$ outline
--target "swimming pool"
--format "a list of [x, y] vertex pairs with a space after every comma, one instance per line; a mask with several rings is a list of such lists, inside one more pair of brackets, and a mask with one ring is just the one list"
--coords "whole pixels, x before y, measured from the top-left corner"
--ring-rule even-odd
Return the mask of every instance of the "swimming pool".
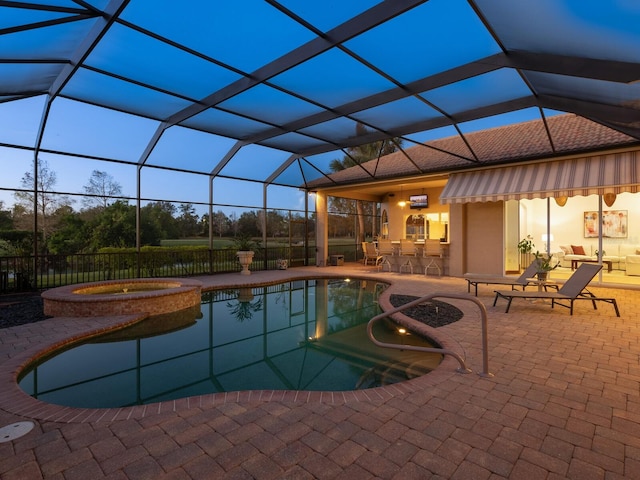
[[[307, 279], [260, 287], [204, 292], [199, 312], [185, 311], [150, 318], [136, 325], [91, 339], [39, 360], [21, 375], [19, 385], [27, 393], [43, 401], [66, 406], [92, 408], [132, 406], [210, 393], [249, 390], [295, 390], [340, 391], [374, 387], [401, 381], [427, 373], [441, 362], [442, 355], [384, 349], [375, 346], [366, 335], [366, 322], [381, 311], [376, 300], [387, 284], [368, 280]], [[376, 325], [376, 337], [388, 342], [433, 346], [427, 340], [405, 333], [390, 321]]]

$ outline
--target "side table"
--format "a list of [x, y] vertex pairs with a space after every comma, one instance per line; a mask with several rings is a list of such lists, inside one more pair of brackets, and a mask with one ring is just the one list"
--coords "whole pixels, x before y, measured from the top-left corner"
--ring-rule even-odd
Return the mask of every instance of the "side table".
[[[539, 292], [547, 291], [547, 287], [551, 286], [558, 290], [557, 284], [554, 280], [548, 279], [542, 280], [536, 277], [532, 278], [526, 278], [527, 282], [537, 285], [538, 291]], [[547, 303], [546, 299], [540, 298], [538, 299], [534, 299], [532, 303]]]

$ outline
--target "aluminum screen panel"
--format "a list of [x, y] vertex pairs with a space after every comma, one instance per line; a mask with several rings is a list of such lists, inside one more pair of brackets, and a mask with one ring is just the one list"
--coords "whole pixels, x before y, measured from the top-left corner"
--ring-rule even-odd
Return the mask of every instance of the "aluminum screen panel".
[[[289, 183], [296, 188], [333, 173], [322, 155], [341, 160], [345, 149], [394, 137], [404, 139], [403, 147], [437, 141], [446, 146], [397, 169], [371, 169], [366, 178], [387, 178], [414, 170], [425, 171], [460, 167], [459, 162], [497, 161], [496, 153], [469, 136], [482, 129], [537, 119], [547, 123], [550, 116], [567, 112], [640, 140], [640, 9], [632, 2], [587, 2], [576, 0], [461, 0], [345, 1], [248, 0], [241, 2], [192, 1], [187, 4], [165, 0], [98, 0], [88, 1], [39, 0], [32, 2], [1, 2], [0, 11], [0, 139], [5, 146], [64, 156], [82, 155], [86, 158], [262, 182]], [[543, 145], [553, 145], [550, 155], [571, 151], [572, 144], [560, 129], [550, 127], [530, 140], [543, 152]], [[343, 173], [326, 180], [331, 183], [356, 181], [357, 175]], [[513, 142], [506, 149], [528, 148], [527, 142]], [[246, 154], [253, 151], [276, 154]]]

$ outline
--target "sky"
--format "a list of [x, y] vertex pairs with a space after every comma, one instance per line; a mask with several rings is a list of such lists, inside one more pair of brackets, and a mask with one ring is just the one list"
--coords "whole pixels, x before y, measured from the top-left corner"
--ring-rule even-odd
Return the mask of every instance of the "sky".
[[[78, 154], [123, 159], [139, 158], [156, 126], [136, 119], [131, 124], [131, 116], [89, 107], [63, 99], [64, 115], [53, 108], [49, 119], [55, 127], [48, 128], [43, 138], [43, 148], [73, 152]], [[120, 185], [124, 196], [136, 197], [136, 166], [73, 156], [66, 156], [43, 153], [39, 156], [46, 160], [51, 171], [55, 172], [57, 178], [56, 189], [61, 192], [82, 193], [94, 170], [105, 171]], [[143, 168], [141, 175], [141, 197], [195, 204], [198, 215], [208, 213], [209, 181], [207, 176], [153, 168]], [[0, 104], [0, 143], [28, 146], [34, 146], [43, 106], [43, 97]], [[157, 154], [150, 157], [150, 163], [159, 165], [168, 164], [170, 160], [185, 154], [198, 165], [215, 165], [236, 142], [231, 139], [207, 135], [205, 140], [179, 141], [173, 145], [158, 143]], [[240, 214], [243, 210], [228, 205], [235, 205], [259, 208], [263, 205], [263, 187], [261, 183], [223, 178], [215, 178], [214, 185], [214, 211], [222, 210], [228, 215], [234, 211]], [[33, 154], [30, 150], [0, 147], [0, 188], [7, 189], [20, 188], [22, 177], [32, 169]], [[298, 189], [270, 185], [267, 190], [268, 208], [304, 210], [304, 192]], [[528, 109], [459, 125], [464, 133], [539, 118], [538, 109]], [[273, 151], [274, 163], [258, 169], [259, 165], [243, 172], [242, 163], [233, 174], [248, 177], [260, 175], [268, 176], [273, 168], [288, 157], [289, 153]], [[413, 141], [424, 142], [457, 134], [452, 126], [407, 136]], [[16, 201], [12, 192], [0, 189], [0, 200], [8, 209]], [[323, 163], [342, 158], [342, 151], [325, 153]], [[74, 207], [77, 211], [81, 208], [81, 199], [77, 198]], [[411, 141], [404, 141], [404, 148], [412, 146]], [[311, 200], [308, 207], [313, 211], [314, 207]], [[544, 112], [549, 115], [557, 112]]]
[[[153, 40], [121, 24], [115, 24], [91, 53], [63, 89], [62, 94], [115, 106], [113, 110], [57, 97], [48, 112], [39, 156], [57, 176], [56, 191], [81, 194], [95, 169], [109, 173], [128, 197], [137, 197], [137, 163], [160, 124], [152, 119], [116, 111], [126, 105], [155, 118], [166, 118], [185, 107], [189, 98], [200, 98], [235, 81], [239, 73]], [[346, 47], [406, 83], [499, 52], [500, 48], [465, 0], [433, 0], [345, 42]], [[246, 0], [255, 10], [241, 25], [226, 20], [237, 17], [243, 8], [232, 2], [223, 4], [198, 3], [205, 15], [185, 15], [183, 22], [175, 22], [175, 11], [167, 7], [148, 15], [149, 2], [131, 2], [121, 17], [182, 45], [204, 47], [202, 53], [248, 73], [282, 56], [316, 35], [262, 1]], [[215, 121], [216, 131], [234, 132], [242, 126], [244, 136], [253, 134], [252, 112], [268, 113], [266, 120], [276, 125], [317, 113], [313, 100], [328, 106], [345, 105], [363, 95], [384, 92], [392, 83], [334, 47], [268, 79], [271, 83], [309, 99], [308, 103], [262, 83], [223, 101], [221, 110], [203, 112], [204, 120]], [[20, 188], [23, 175], [32, 169], [33, 154], [28, 150], [36, 144], [46, 102], [45, 95], [11, 101], [6, 92], [0, 92], [0, 200], [9, 208], [15, 200], [10, 189]], [[3, 83], [17, 91], [47, 89], [47, 80], [57, 72], [45, 60], [66, 56], [76, 28], [88, 28], [80, 23], [54, 27], [66, 34], [47, 44], [57, 30], [31, 28], [0, 38], [0, 58], [21, 60], [15, 64], [8, 63]], [[176, 126], [167, 129], [147, 160], [147, 165], [168, 166], [210, 172], [237, 143], [234, 139]], [[432, 102], [453, 113], [531, 94], [517, 74], [509, 69], [500, 69], [422, 93]], [[140, 196], [182, 203], [207, 204], [209, 200], [209, 176], [142, 167]], [[243, 147], [220, 172], [223, 176], [260, 180], [268, 178], [291, 154], [255, 144]], [[376, 5], [376, 0], [284, 3], [327, 31], [354, 15]], [[382, 128], [398, 128], [436, 114], [422, 103], [411, 97], [352, 114], [355, 119], [379, 116]], [[259, 209], [263, 204], [263, 184], [217, 177], [213, 184], [214, 209], [229, 212], [234, 208], [216, 205], [243, 205]], [[305, 193], [298, 188], [267, 187], [267, 207], [304, 210]], [[525, 110], [458, 125], [463, 133], [538, 118], [538, 109]], [[348, 139], [356, 120], [339, 119], [306, 127], [307, 134], [331, 139], [331, 132]], [[4, 8], [6, 25], [25, 26], [44, 12]], [[419, 142], [456, 135], [453, 126], [408, 136]], [[331, 160], [344, 158], [338, 150], [309, 159], [326, 172]], [[397, 45], [412, 45], [388, 55], [382, 47], [392, 33], [399, 38]], [[291, 169], [286, 172], [289, 184], [302, 185], [302, 172]], [[545, 0], [529, 8], [554, 9], [554, 2]], [[42, 65], [19, 62], [31, 58], [44, 59]], [[49, 154], [46, 150], [68, 152], [68, 156]], [[109, 158], [134, 164], [107, 162], [99, 159]], [[209, 209], [205, 206], [195, 206], [200, 215]], [[240, 114], [224, 116], [224, 108]], [[21, 77], [30, 83], [26, 87], [20, 84]], [[588, 12], [600, 12], [593, 4]], [[100, 69], [114, 73], [101, 76]], [[209, 28], [212, 17], [217, 29]], [[155, 87], [144, 89], [137, 82]], [[119, 82], [118, 75], [131, 79]], [[260, 41], [260, 48], [248, 48]]]
[[[146, 121], [141, 121], [122, 114], [107, 112], [103, 109], [90, 108], [79, 103], [63, 100], [64, 115], [53, 108], [49, 119], [54, 127], [47, 129], [43, 139], [42, 149], [60, 150], [79, 154], [130, 160], [139, 158], [155, 128]], [[46, 160], [51, 171], [57, 176], [56, 189], [61, 192], [82, 193], [94, 170], [105, 171], [120, 185], [124, 196], [136, 197], [137, 169], [134, 165], [70, 156], [41, 153], [40, 158]], [[141, 198], [165, 199], [182, 203], [194, 203], [199, 215], [208, 211], [208, 207], [197, 205], [209, 201], [209, 176], [143, 167], [141, 175]], [[42, 98], [0, 103], [0, 143], [29, 147], [35, 144], [43, 106]], [[259, 209], [263, 203], [263, 188], [261, 183], [217, 178], [214, 182], [214, 203], [229, 205], [244, 205]], [[0, 147], [0, 188], [6, 189], [19, 188], [25, 173], [32, 171], [33, 153], [28, 150]], [[207, 143], [190, 141], [188, 148], [183, 142], [177, 145], [197, 162], [213, 167], [235, 143], [235, 140], [207, 135], [210, 139]], [[268, 207], [304, 210], [304, 192], [297, 189], [271, 186], [267, 188]], [[150, 163], [163, 164], [163, 156], [180, 155], [180, 151], [171, 151], [174, 147], [165, 147], [160, 143], [157, 156], [150, 158]], [[0, 190], [0, 199], [8, 209], [15, 201], [13, 192]], [[218, 207], [226, 213], [238, 209]], [[78, 211], [81, 206], [79, 198], [73, 207]], [[286, 159], [290, 154], [281, 153], [281, 158]]]

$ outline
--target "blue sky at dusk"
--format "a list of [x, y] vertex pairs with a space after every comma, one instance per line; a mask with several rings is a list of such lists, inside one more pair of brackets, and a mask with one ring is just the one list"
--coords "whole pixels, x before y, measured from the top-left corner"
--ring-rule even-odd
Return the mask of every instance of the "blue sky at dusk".
[[[24, 173], [30, 170], [41, 124], [45, 125], [39, 157], [57, 174], [56, 191], [81, 194], [94, 169], [107, 172], [119, 183], [125, 196], [136, 198], [138, 163], [162, 123], [156, 119], [170, 119], [172, 126], [166, 129], [145, 162], [166, 169], [142, 167], [140, 196], [144, 198], [196, 204], [199, 215], [208, 211], [210, 173], [235, 146], [235, 138], [258, 139], [263, 144], [243, 146], [212, 183], [214, 208], [230, 212], [233, 205], [262, 208], [264, 191], [260, 181], [268, 179], [291, 154], [278, 146], [294, 151], [320, 151], [338, 144], [350, 145], [361, 122], [375, 133], [411, 131], [414, 125], [439, 124], [496, 105], [526, 105], [535, 92], [512, 68], [479, 69], [450, 83], [427, 85], [420, 97], [397, 95], [398, 84], [412, 86], [445, 72], [503, 53], [503, 47], [487, 29], [482, 17], [465, 0], [431, 0], [395, 14], [392, 2], [382, 7], [390, 16], [359, 32], [358, 25], [381, 8], [377, 0], [309, 2], [282, 1], [294, 16], [260, 0], [239, 2], [193, 2], [197, 9], [180, 10], [172, 3], [130, 2], [82, 59], [82, 63], [67, 79], [61, 69], [77, 60], [73, 53], [101, 22], [91, 16], [52, 24], [71, 13], [20, 5], [2, 8], [4, 24], [16, 30], [0, 37], [3, 89], [0, 93], [0, 200], [10, 209]], [[516, 2], [477, 2], [495, 23], [493, 31], [516, 43], [514, 49], [544, 51], [561, 44], [565, 55], [581, 54], [584, 46], [563, 40], [568, 31], [594, 49], [604, 48], [599, 36], [615, 26], [615, 51], [622, 61], [637, 54], [628, 38], [636, 35], [638, 10], [630, 0], [618, 0], [611, 19], [603, 15], [599, 2], [556, 1]], [[315, 167], [287, 169], [278, 180], [295, 188], [267, 187], [268, 208], [304, 209], [305, 194], [296, 187], [327, 172], [331, 160], [344, 158], [338, 150], [308, 159]], [[464, 133], [541, 118], [536, 107], [456, 125]], [[459, 134], [453, 126], [408, 135], [402, 147]], [[44, 123], [46, 95], [11, 100], [52, 89], [51, 80], [64, 79]], [[347, 33], [339, 45], [305, 48], [320, 42], [317, 31]], [[591, 24], [603, 23], [594, 39], [583, 34]], [[167, 167], [196, 171], [204, 174], [181, 173]], [[200, 108], [211, 95], [213, 108]], [[263, 79], [249, 72], [269, 71]], [[343, 107], [349, 114], [332, 116]], [[548, 31], [548, 24], [566, 26]], [[73, 207], [81, 208], [80, 196]]]
[[[118, 118], [123, 115], [129, 122], [132, 117], [114, 112], [114, 118], [103, 109], [92, 109], [79, 103], [63, 100], [66, 129], [47, 128], [43, 141], [43, 148], [75, 152], [80, 154], [110, 157], [131, 160], [139, 157], [153, 131], [147, 121], [119, 124]], [[62, 192], [82, 193], [94, 170], [106, 171], [121, 185], [124, 196], [136, 197], [136, 166], [85, 158], [71, 157], [42, 153], [40, 157], [46, 159], [50, 167], [57, 175], [56, 189]], [[208, 176], [151, 168], [142, 168], [141, 193], [142, 198], [165, 199], [182, 203], [208, 203]], [[30, 99], [0, 104], [0, 142], [30, 146], [34, 144], [42, 110], [42, 100]], [[244, 205], [254, 208], [261, 208], [263, 200], [263, 188], [260, 183], [218, 178], [214, 182], [214, 203], [228, 205]], [[19, 188], [21, 179], [26, 172], [31, 170], [32, 152], [25, 150], [0, 147], [0, 161], [2, 168], [0, 188]], [[185, 149], [185, 156], [198, 155], [196, 161], [213, 167], [234, 144], [234, 140], [208, 135], [209, 142], [194, 146], [192, 141]], [[304, 191], [271, 185], [267, 190], [269, 208], [304, 209]], [[529, 109], [460, 125], [464, 133], [537, 118], [538, 109]], [[452, 126], [408, 136], [415, 141], [427, 141], [456, 134]], [[150, 163], [162, 156], [180, 157], [180, 142], [169, 148], [160, 143], [157, 157], [150, 157]], [[12, 192], [0, 190], [0, 198], [7, 208], [15, 202]], [[342, 158], [340, 150], [324, 154], [327, 159]], [[199, 214], [206, 213], [207, 206], [195, 206]], [[104, 129], [99, 122], [106, 122], [114, 128]], [[79, 209], [81, 205], [79, 197], [73, 207]], [[410, 147], [412, 142], [404, 141], [404, 148]], [[287, 159], [288, 153], [282, 152], [282, 160]], [[227, 213], [233, 208], [219, 207]], [[57, 115], [55, 107], [51, 115]]]

